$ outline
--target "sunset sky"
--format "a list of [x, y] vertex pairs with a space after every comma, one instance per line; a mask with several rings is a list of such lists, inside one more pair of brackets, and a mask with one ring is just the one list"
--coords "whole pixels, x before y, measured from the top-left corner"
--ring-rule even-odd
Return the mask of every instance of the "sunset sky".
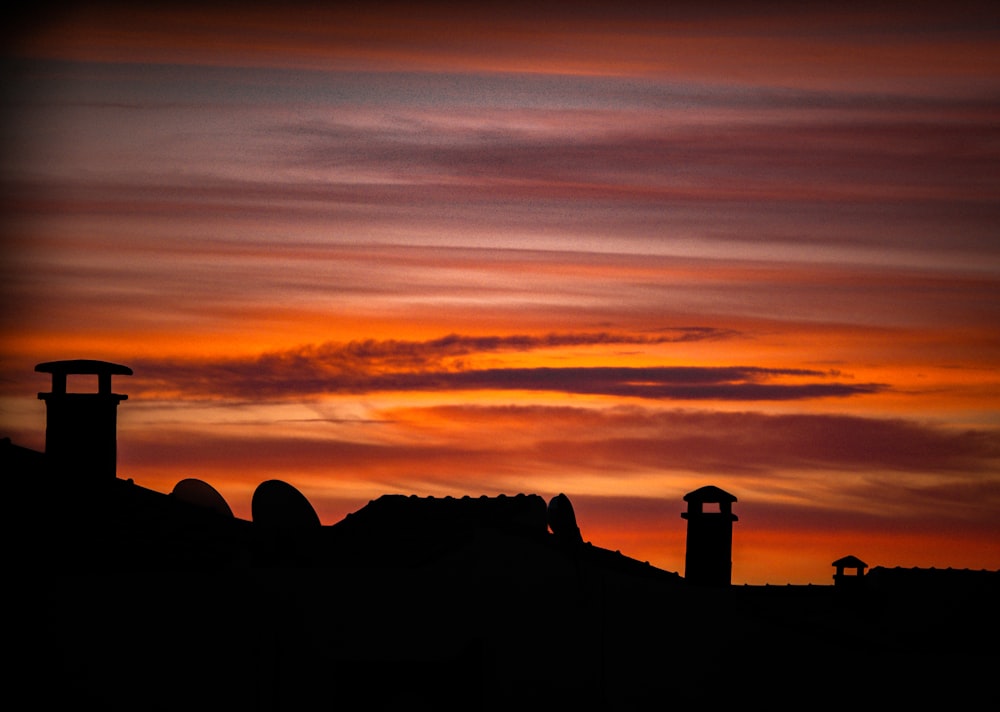
[[187, 476], [206, 480], [246, 519], [253, 490], [264, 479], [282, 479], [303, 491], [327, 525], [386, 493], [444, 496], [566, 493], [587, 541], [684, 574], [684, 493], [711, 483], [735, 495], [733, 583], [831, 583], [833, 560], [852, 553], [872, 565], [1000, 569], [1000, 12], [983, 3], [832, 3], [826, 12], [788, 3], [669, 3], [608, 10], [603, 3], [521, 4], [457, 14], [441, 5], [373, 3], [358, 9], [204, 3], [121, 6], [85, 2], [22, 18], [6, 29], [1, 62], [0, 436], [43, 450], [48, 375], [33, 372], [37, 362], [90, 357], [129, 365], [135, 375], [116, 377], [115, 390], [130, 396], [119, 408], [119, 476], [164, 493]]

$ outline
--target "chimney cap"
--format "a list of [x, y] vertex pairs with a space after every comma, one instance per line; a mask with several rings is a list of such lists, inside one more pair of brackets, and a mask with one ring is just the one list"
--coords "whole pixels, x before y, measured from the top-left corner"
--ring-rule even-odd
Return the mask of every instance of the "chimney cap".
[[715, 486], [707, 485], [684, 495], [683, 500], [687, 502], [715, 503], [736, 502], [737, 498], [733, 495]]
[[105, 361], [85, 359], [66, 360], [47, 362], [36, 365], [34, 370], [41, 373], [64, 374], [133, 375], [132, 369], [126, 366]]
[[832, 566], [846, 568], [856, 568], [861, 569], [868, 568], [868, 565], [857, 557], [853, 555], [849, 555], [832, 562]]

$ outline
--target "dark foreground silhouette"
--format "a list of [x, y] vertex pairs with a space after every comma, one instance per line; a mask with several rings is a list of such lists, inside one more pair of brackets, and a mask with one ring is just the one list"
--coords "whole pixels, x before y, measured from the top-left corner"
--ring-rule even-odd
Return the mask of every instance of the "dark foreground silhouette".
[[[432, 498], [385, 494], [336, 524], [323, 526], [306, 498], [284, 481], [260, 483], [252, 501], [252, 522], [236, 518], [222, 496], [204, 481], [183, 479], [170, 493], [155, 492], [118, 477], [114, 465], [115, 409], [124, 397], [111, 392], [110, 377], [131, 372], [106, 362], [74, 361], [39, 365], [54, 376], [52, 393], [40, 394], [49, 415], [45, 454], [1, 441], [0, 460], [5, 475], [8, 611], [7, 695], [22, 708], [144, 710], [454, 709], [459, 710], [559, 709], [610, 710], [764, 705], [798, 709], [832, 704], [960, 707], [992, 697], [998, 664], [998, 572], [872, 568], [853, 555], [834, 562], [836, 586], [730, 586], [733, 496], [711, 485], [687, 494], [688, 545], [686, 577], [587, 543], [566, 495]], [[79, 371], [99, 374], [98, 394], [65, 393], [60, 378]]]

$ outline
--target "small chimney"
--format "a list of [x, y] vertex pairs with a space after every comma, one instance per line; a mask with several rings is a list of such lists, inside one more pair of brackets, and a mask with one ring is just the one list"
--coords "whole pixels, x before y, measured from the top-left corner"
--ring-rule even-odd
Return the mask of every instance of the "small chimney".
[[[113, 393], [111, 387], [111, 375], [132, 375], [132, 370], [125, 366], [102, 361], [80, 359], [42, 363], [37, 365], [34, 371], [52, 374], [52, 392], [38, 394], [38, 398], [46, 402], [46, 423], [45, 452], [50, 465], [57, 474], [83, 477], [86, 483], [116, 478], [117, 444], [117, 408], [120, 401], [127, 399], [127, 395]], [[89, 393], [67, 392], [67, 376], [78, 375], [97, 375], [98, 391]]]
[[[835, 586], [856, 586], [862, 583], [865, 569], [868, 568], [867, 564], [851, 554], [831, 563], [835, 568], [834, 580]], [[853, 570], [854, 573], [847, 573], [846, 570]]]
[[[688, 511], [680, 515], [688, 521], [685, 566], [685, 579], [690, 583], [711, 586], [731, 586], [733, 522], [739, 519], [732, 511], [732, 504], [738, 498], [714, 486], [705, 486], [686, 494], [683, 499], [688, 503]], [[707, 505], [717, 504], [713, 511], [708, 511]]]

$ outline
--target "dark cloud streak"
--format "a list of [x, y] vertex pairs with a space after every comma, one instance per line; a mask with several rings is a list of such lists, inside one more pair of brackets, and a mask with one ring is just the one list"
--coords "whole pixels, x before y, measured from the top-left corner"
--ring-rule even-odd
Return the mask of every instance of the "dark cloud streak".
[[[698, 400], [739, 400], [754, 401], [789, 400], [870, 394], [885, 389], [879, 384], [808, 383], [804, 384], [770, 384], [757, 381], [778, 376], [804, 376], [823, 377], [823, 372], [749, 367], [654, 367], [646, 368], [624, 367], [575, 367], [561, 368], [541, 367], [524, 369], [515, 368], [409, 374], [376, 377], [360, 386], [366, 391], [526, 390], [655, 399]], [[348, 389], [357, 388], [356, 384], [347, 384]]]
[[[596, 333], [496, 336], [472, 336], [452, 335], [426, 341], [374, 340], [314, 345], [242, 359], [223, 361], [137, 361], [135, 371], [149, 374], [146, 387], [200, 395], [254, 399], [310, 398], [327, 394], [357, 394], [383, 392], [433, 392], [478, 390], [537, 391], [655, 399], [768, 401], [850, 396], [875, 393], [886, 389], [885, 384], [826, 382], [831, 373], [809, 369], [776, 369], [751, 366], [709, 367], [545, 367], [477, 368], [465, 360], [474, 355], [540, 349], [616, 344], [651, 345], [733, 337], [734, 332], [698, 327], [685, 327], [651, 335]], [[806, 379], [810, 382], [772, 382], [780, 378]]]

